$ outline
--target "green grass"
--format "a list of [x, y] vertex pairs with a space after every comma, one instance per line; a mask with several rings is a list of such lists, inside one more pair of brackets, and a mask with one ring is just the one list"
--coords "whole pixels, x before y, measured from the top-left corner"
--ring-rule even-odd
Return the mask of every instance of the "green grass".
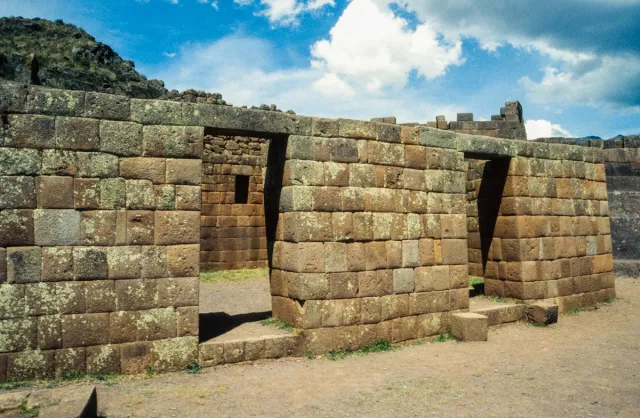
[[588, 307], [579, 308], [568, 311], [564, 313], [567, 315], [573, 316], [578, 315], [584, 312], [595, 311], [598, 309], [596, 306], [586, 306]]
[[279, 319], [271, 317], [267, 319], [260, 321], [260, 324], [264, 326], [273, 326], [280, 329], [288, 332], [292, 332], [294, 329], [292, 325], [285, 321], [283, 321]]
[[479, 285], [484, 284], [484, 278], [482, 277], [473, 276], [469, 276], [469, 285], [471, 286], [475, 286]]
[[0, 390], [11, 390], [23, 388], [27, 388], [35, 385], [36, 383], [37, 382], [29, 381], [7, 381], [0, 383]]
[[187, 373], [192, 374], [198, 374], [201, 372], [201, 368], [197, 360], [195, 360], [193, 361], [187, 365], [186, 369]]
[[441, 334], [434, 338], [434, 342], [439, 342], [456, 341], [456, 338], [449, 332]]
[[260, 268], [258, 269], [250, 269], [228, 270], [221, 271], [201, 272], [200, 279], [203, 282], [211, 283], [222, 282], [238, 282], [252, 279], [267, 278], [269, 277], [269, 272], [268, 268]]
[[511, 300], [497, 296], [489, 296], [485, 295], [484, 297], [498, 303], [511, 303]]
[[608, 298], [604, 300], [604, 303], [610, 305], [615, 301], [615, 298]]
[[365, 355], [373, 353], [388, 351], [394, 350], [396, 347], [392, 345], [389, 341], [385, 340], [379, 340], [374, 343], [368, 346], [366, 346], [358, 350], [341, 350], [331, 351], [325, 354], [326, 358], [333, 361], [339, 360], [351, 355]]

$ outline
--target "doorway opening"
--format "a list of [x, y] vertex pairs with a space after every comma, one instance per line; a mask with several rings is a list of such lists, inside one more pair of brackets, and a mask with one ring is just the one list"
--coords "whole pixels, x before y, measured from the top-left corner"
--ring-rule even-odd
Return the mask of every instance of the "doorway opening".
[[232, 132], [205, 127], [203, 154], [200, 261], [200, 342], [220, 342], [253, 338], [278, 333], [278, 329], [264, 325], [272, 316], [269, 270], [268, 230], [276, 228], [268, 225], [277, 224], [279, 193], [279, 186], [275, 192], [267, 185], [266, 178], [282, 178], [284, 159], [272, 158], [270, 154], [286, 147], [286, 136], [273, 135], [269, 136], [248, 132]]
[[[509, 169], [510, 159], [485, 159], [480, 156], [465, 156], [465, 165], [467, 172], [466, 190], [467, 194], [468, 255], [470, 296], [470, 310], [474, 310], [474, 305], [485, 304], [492, 301], [482, 297], [491, 293], [485, 291], [485, 279], [497, 279], [496, 274], [499, 267], [498, 263], [502, 260], [500, 238], [494, 234], [499, 215], [503, 193]], [[493, 302], [500, 301], [495, 297]]]

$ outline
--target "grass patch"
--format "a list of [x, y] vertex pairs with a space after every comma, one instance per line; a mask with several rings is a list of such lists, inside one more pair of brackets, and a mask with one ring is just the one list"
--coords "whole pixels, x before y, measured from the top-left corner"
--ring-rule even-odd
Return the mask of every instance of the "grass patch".
[[439, 342], [456, 341], [456, 338], [449, 332], [441, 334], [434, 338], [434, 342]]
[[497, 303], [511, 303], [511, 300], [497, 296], [491, 296], [485, 295], [484, 297], [493, 301]]
[[187, 373], [192, 374], [198, 374], [201, 372], [201, 368], [198, 361], [196, 360], [193, 361], [187, 365], [186, 369]]
[[469, 276], [468, 283], [469, 281], [469, 286], [473, 286], [472, 287], [479, 285], [484, 284], [484, 278], [482, 277], [473, 276]]
[[221, 271], [201, 272], [200, 277], [200, 281], [209, 283], [224, 282], [238, 282], [252, 279], [269, 278], [269, 272], [268, 268], [260, 268], [258, 269], [249, 269], [229, 270]]
[[7, 381], [0, 383], [0, 390], [11, 390], [30, 387], [34, 386], [36, 383], [32, 381]]
[[339, 360], [351, 355], [365, 355], [373, 353], [388, 351], [394, 350], [396, 347], [392, 345], [389, 341], [385, 340], [379, 340], [374, 343], [368, 346], [366, 346], [358, 350], [343, 350], [331, 351], [325, 355], [327, 359], [334, 361]]
[[615, 300], [615, 298], [609, 298], [605, 299], [603, 303], [608, 304], [606, 305], [611, 305]]
[[571, 310], [565, 312], [566, 315], [575, 316], [580, 314], [584, 312], [595, 311], [598, 309], [597, 306], [586, 306], [588, 307], [584, 307]]
[[261, 321], [260, 322], [261, 325], [266, 326], [273, 326], [280, 329], [288, 332], [292, 332], [294, 329], [292, 325], [285, 321], [272, 317], [271, 318], [265, 319]]

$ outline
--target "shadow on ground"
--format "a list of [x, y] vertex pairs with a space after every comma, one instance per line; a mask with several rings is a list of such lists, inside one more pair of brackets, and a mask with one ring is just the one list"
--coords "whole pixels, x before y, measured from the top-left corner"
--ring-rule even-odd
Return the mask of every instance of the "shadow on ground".
[[230, 315], [224, 312], [203, 313], [199, 315], [199, 339], [201, 343], [224, 334], [245, 323], [256, 322], [272, 317], [272, 311], [266, 311], [264, 312], [258, 312], [234, 315]]

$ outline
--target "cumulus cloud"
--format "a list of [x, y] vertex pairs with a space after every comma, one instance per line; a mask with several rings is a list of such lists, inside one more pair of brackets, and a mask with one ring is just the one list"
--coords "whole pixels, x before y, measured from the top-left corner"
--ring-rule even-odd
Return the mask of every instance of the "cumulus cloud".
[[428, 79], [443, 75], [449, 66], [462, 64], [462, 41], [457, 37], [442, 39], [429, 24], [420, 24], [414, 29], [410, 29], [407, 20], [395, 15], [387, 6], [377, 4], [371, 0], [352, 0], [329, 33], [329, 39], [324, 39], [312, 45], [311, 52], [316, 67], [325, 69], [328, 77], [342, 76], [342, 83], [361, 84], [371, 93], [379, 92], [386, 87], [401, 89], [406, 85], [411, 71], [415, 70], [419, 76], [423, 76]]
[[616, 107], [640, 109], [640, 42], [640, 27], [637, 23], [640, 18], [640, 0], [567, 0], [550, 2], [537, 0], [503, 0], [498, 3], [486, 1], [450, 0], [446, 2], [435, 0], [377, 0], [395, 3], [407, 11], [415, 14], [417, 18], [432, 25], [435, 30], [449, 37], [475, 38], [484, 49], [493, 51], [507, 44], [526, 50], [538, 52], [554, 63], [547, 68], [542, 68], [542, 78], [538, 81], [524, 77], [520, 82], [531, 99], [539, 103], [607, 104]]
[[[297, 25], [299, 15], [306, 13], [315, 12], [327, 6], [335, 7], [335, 0], [256, 0], [255, 2], [260, 4], [261, 10], [256, 14], [266, 16], [272, 24], [285, 25]], [[233, 0], [236, 5], [243, 6], [247, 6], [252, 4], [255, 0]]]
[[[235, 35], [210, 43], [189, 44], [183, 46], [176, 57], [163, 67], [146, 69], [150, 77], [164, 80], [168, 88], [181, 90], [193, 88], [222, 93], [225, 99], [235, 105], [254, 105], [275, 103], [282, 109], [292, 109], [301, 114], [364, 119], [386, 115], [392, 110], [399, 120], [409, 122], [423, 122], [434, 119], [435, 114], [444, 114], [453, 120], [461, 105], [417, 92], [401, 90], [384, 95], [375, 94], [348, 85], [338, 75], [325, 73], [323, 68], [311, 66], [282, 69], [276, 59], [278, 55], [270, 43], [265, 40]], [[319, 94], [330, 90], [331, 94]]]
[[525, 127], [527, 132], [527, 136], [530, 140], [539, 138], [552, 137], [572, 137], [571, 133], [558, 124], [553, 124], [547, 120], [526, 120], [525, 123]]

